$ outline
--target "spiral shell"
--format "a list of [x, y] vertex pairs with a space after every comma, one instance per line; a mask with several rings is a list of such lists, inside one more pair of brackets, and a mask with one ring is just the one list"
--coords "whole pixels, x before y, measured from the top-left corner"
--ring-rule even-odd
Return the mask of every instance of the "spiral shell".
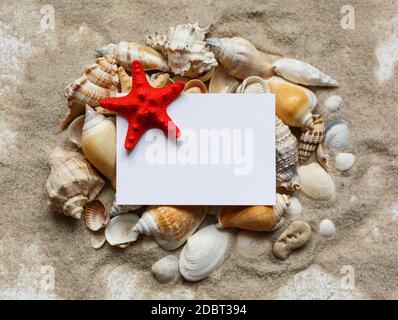
[[303, 192], [308, 196], [314, 199], [321, 200], [333, 200], [335, 197], [335, 185], [333, 181], [329, 175], [319, 164], [315, 162], [305, 166], [300, 166], [297, 171], [300, 182], [300, 187]]
[[325, 128], [323, 119], [322, 115], [317, 114], [313, 115], [313, 122], [311, 126], [305, 129], [302, 133], [300, 138], [299, 149], [299, 163], [305, 163], [311, 155], [317, 148], [320, 143], [322, 143], [325, 137]]
[[100, 87], [109, 89], [112, 91], [117, 91], [119, 82], [119, 78], [116, 72], [117, 68], [116, 64], [116, 60], [108, 56], [104, 56], [106, 57], [101, 57], [96, 60], [96, 63], [84, 69], [83, 73], [85, 74], [90, 82]]
[[262, 78], [256, 76], [252, 76], [247, 78], [240, 84], [236, 90], [236, 93], [253, 93], [257, 94], [266, 93], [271, 93], [267, 84]]

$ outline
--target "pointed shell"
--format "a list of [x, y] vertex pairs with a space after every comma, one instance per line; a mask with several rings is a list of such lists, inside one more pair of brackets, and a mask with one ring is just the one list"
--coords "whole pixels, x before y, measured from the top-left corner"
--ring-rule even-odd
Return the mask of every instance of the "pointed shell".
[[180, 255], [179, 262], [179, 267], [181, 274], [186, 280], [193, 281], [198, 281], [207, 277], [221, 265], [224, 261], [230, 238], [229, 232], [217, 229], [215, 225], [210, 225], [201, 229], [189, 238]]
[[325, 145], [328, 148], [343, 149], [347, 146], [349, 135], [350, 137], [350, 132], [347, 121], [340, 119], [332, 121], [328, 124], [326, 128]]
[[153, 236], [160, 246], [167, 250], [173, 250], [184, 244], [187, 239], [199, 226], [202, 222], [206, 214], [205, 207], [191, 206], [152, 206], [142, 215], [140, 220], [134, 228], [136, 232], [150, 236]]
[[152, 266], [151, 270], [156, 279], [161, 283], [166, 283], [170, 282], [175, 279], [178, 273], [178, 258], [173, 255], [169, 255], [159, 260]]
[[230, 93], [235, 92], [236, 89], [239, 84], [239, 82], [234, 78], [226, 73], [224, 68], [220, 65], [219, 65], [212, 76], [210, 80], [209, 87], [209, 92], [212, 93]]
[[333, 200], [335, 197], [335, 186], [334, 182], [326, 171], [318, 164], [318, 163], [314, 162], [310, 164], [305, 166], [300, 166], [297, 170], [300, 181], [300, 187], [303, 192], [308, 196], [314, 199], [321, 200]]
[[308, 86], [320, 86], [337, 87], [338, 85], [337, 81], [333, 79], [329, 76], [325, 74], [315, 67], [305, 62], [295, 59], [286, 58], [282, 58], [274, 62], [273, 67], [277, 74], [292, 82]]
[[113, 218], [107, 226], [105, 230], [105, 236], [108, 243], [113, 246], [116, 245], [126, 244], [127, 243], [136, 241], [138, 237], [138, 233], [132, 230], [132, 229], [139, 219], [138, 215], [132, 214], [123, 214], [125, 215], [120, 215]]
[[299, 162], [304, 163], [308, 160], [311, 155], [317, 148], [320, 143], [322, 143], [325, 137], [325, 128], [323, 118], [320, 114], [314, 114], [313, 117], [313, 122], [311, 126], [305, 129], [302, 133], [300, 137], [299, 150]]
[[197, 79], [195, 79], [188, 81], [185, 85], [184, 91], [183, 92], [185, 93], [189, 93], [193, 94], [198, 93], [206, 93], [208, 92], [206, 84], [202, 81]]
[[95, 200], [88, 202], [85, 208], [85, 219], [86, 227], [92, 231], [97, 231], [101, 229], [101, 228], [105, 226], [106, 216], [106, 211], [105, 207], [100, 200]]
[[336, 168], [341, 171], [346, 171], [350, 169], [354, 164], [355, 160], [355, 156], [353, 154], [349, 153], [340, 153], [336, 155], [335, 164]]
[[240, 84], [236, 90], [236, 93], [252, 93], [256, 94], [265, 93], [271, 93], [267, 84], [262, 78], [256, 76], [252, 76], [247, 78]]
[[81, 144], [82, 130], [84, 123], [85, 116], [81, 115], [74, 120], [72, 121], [67, 130], [69, 140], [73, 143], [79, 148], [81, 148]]

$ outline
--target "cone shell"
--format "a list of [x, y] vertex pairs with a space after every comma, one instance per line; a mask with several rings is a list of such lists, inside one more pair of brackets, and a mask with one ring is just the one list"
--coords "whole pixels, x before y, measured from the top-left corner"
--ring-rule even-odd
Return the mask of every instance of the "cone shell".
[[219, 65], [212, 76], [210, 80], [209, 87], [209, 92], [212, 93], [230, 93], [235, 92], [236, 88], [238, 87], [239, 83], [236, 79], [226, 73], [224, 68], [220, 65]]
[[83, 152], [87, 158], [95, 167], [95, 168], [108, 178], [114, 188], [116, 185], [116, 132], [115, 123], [104, 116], [97, 113], [89, 107], [86, 107], [85, 121], [82, 132], [82, 148]]
[[105, 230], [105, 236], [108, 243], [113, 246], [116, 245], [120, 245], [125, 244], [136, 241], [138, 237], [138, 233], [132, 230], [132, 229], [139, 219], [138, 215], [132, 214], [123, 214], [125, 215], [120, 215], [113, 218], [107, 226]]
[[206, 40], [214, 52], [219, 62], [221, 63], [228, 74], [234, 77], [242, 80], [252, 76], [258, 76], [262, 78], [267, 79], [273, 75], [272, 65], [269, 62], [265, 54], [255, 48], [256, 47], [247, 40], [237, 37], [232, 38], [210, 38]]
[[256, 76], [246, 78], [241, 85], [240, 84], [236, 90], [236, 93], [252, 93], [257, 94], [266, 93], [270, 93], [269, 87], [268, 86], [266, 82], [261, 78]]
[[46, 183], [46, 191], [48, 198], [49, 210], [57, 212], [62, 212], [66, 215], [76, 219], [80, 219], [83, 209], [87, 202], [93, 200], [101, 190], [104, 185], [104, 181], [99, 176], [81, 154], [70, 151], [65, 151], [57, 147], [49, 158], [49, 164], [51, 171]]
[[304, 163], [308, 160], [311, 155], [317, 148], [320, 143], [322, 143], [325, 137], [325, 128], [323, 118], [321, 115], [317, 114], [313, 116], [313, 122], [311, 127], [305, 129], [302, 133], [300, 138], [299, 149], [299, 162]]
[[173, 255], [169, 255], [159, 260], [153, 265], [151, 270], [156, 279], [161, 283], [166, 283], [170, 282], [175, 279], [178, 273], [178, 258]]
[[184, 91], [182, 92], [187, 93], [195, 94], [198, 93], [206, 93], [208, 92], [206, 84], [202, 81], [197, 79], [193, 79], [193, 80], [188, 81], [185, 85]]
[[189, 238], [180, 255], [179, 262], [179, 267], [181, 275], [187, 280], [192, 281], [198, 281], [204, 279], [217, 269], [224, 261], [230, 239], [230, 234], [224, 230], [217, 229], [215, 225], [209, 225], [201, 229]]
[[350, 169], [354, 164], [355, 160], [355, 156], [353, 154], [349, 153], [340, 153], [336, 155], [335, 164], [336, 168], [341, 171], [346, 171]]
[[292, 82], [308, 86], [318, 86], [337, 87], [338, 85], [337, 81], [333, 79], [329, 76], [325, 74], [315, 67], [309, 64], [299, 60], [295, 59], [286, 58], [282, 58], [274, 62], [273, 67], [277, 74]]
[[95, 200], [88, 202], [85, 208], [85, 217], [86, 227], [92, 231], [97, 231], [101, 229], [101, 228], [105, 226], [106, 216], [106, 211], [105, 207], [100, 200]]
[[132, 42], [123, 42], [125, 41], [114, 44], [109, 44], [97, 50], [97, 52], [101, 57], [107, 54], [115, 58], [120, 65], [126, 70], [131, 71], [131, 64], [133, 60], [139, 60], [145, 70], [150, 70], [169, 71], [169, 68], [165, 59], [160, 53], [150, 47]]
[[303, 192], [308, 196], [314, 199], [321, 200], [333, 200], [335, 197], [335, 185], [333, 181], [329, 175], [319, 164], [315, 162], [305, 166], [300, 166], [297, 171], [300, 182], [300, 187]]
[[306, 128], [312, 123], [312, 117], [311, 110], [317, 105], [317, 97], [308, 89], [289, 82], [279, 77], [273, 77], [267, 81], [271, 93], [276, 94], [276, 114], [284, 123], [290, 126]]
[[187, 239], [199, 226], [202, 222], [206, 214], [206, 208], [194, 206], [152, 206], [144, 213], [133, 230], [139, 233], [154, 237], [161, 247], [168, 250], [173, 250], [184, 244]]

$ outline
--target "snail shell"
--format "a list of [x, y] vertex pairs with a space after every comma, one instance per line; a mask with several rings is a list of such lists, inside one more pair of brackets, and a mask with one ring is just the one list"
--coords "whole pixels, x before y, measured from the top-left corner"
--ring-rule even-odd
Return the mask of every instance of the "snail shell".
[[239, 82], [234, 78], [226, 73], [224, 68], [220, 65], [219, 65], [212, 76], [210, 80], [209, 87], [209, 92], [212, 93], [230, 93], [234, 92], [239, 84]]
[[84, 69], [84, 73], [87, 77], [90, 82], [99, 86], [103, 88], [107, 88], [113, 91], [117, 91], [118, 86], [119, 82], [119, 78], [116, 72], [117, 68], [116, 64], [116, 60], [108, 56], [97, 58], [96, 63]]
[[298, 175], [300, 182], [300, 189], [308, 196], [314, 199], [321, 200], [333, 200], [335, 197], [335, 185], [333, 181], [327, 172], [318, 164], [318, 163], [314, 162], [310, 164], [305, 166], [300, 166], [297, 170]]
[[305, 129], [302, 133], [300, 138], [299, 149], [299, 163], [305, 163], [311, 155], [317, 148], [320, 143], [322, 143], [325, 137], [325, 128], [323, 119], [322, 115], [317, 114], [313, 115], [313, 122], [311, 126]]

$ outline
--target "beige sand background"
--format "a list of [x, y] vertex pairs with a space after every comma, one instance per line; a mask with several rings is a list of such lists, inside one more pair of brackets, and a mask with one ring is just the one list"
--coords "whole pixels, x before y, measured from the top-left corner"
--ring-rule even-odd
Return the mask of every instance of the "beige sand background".
[[[227, 1], [50, 1], [55, 10], [55, 29], [46, 31], [41, 28], [42, 8], [47, 1], [20, 1], [2, 0], [0, 7], [0, 299], [21, 298], [79, 299], [88, 298], [166, 299], [199, 298], [235, 299], [294, 298], [398, 298], [398, 198], [397, 71], [395, 63], [398, 58], [398, 2], [385, 0], [317, 1], [313, 0]], [[263, 256], [256, 258], [246, 257], [236, 249], [232, 250], [223, 266], [208, 278], [198, 283], [188, 283], [179, 278], [170, 284], [160, 286], [150, 273], [150, 265], [167, 253], [146, 241], [140, 241], [124, 250], [106, 246], [97, 252], [90, 247], [90, 236], [83, 224], [47, 211], [43, 187], [49, 171], [46, 162], [48, 154], [57, 145], [73, 148], [66, 140], [65, 133], [54, 136], [53, 131], [67, 109], [62, 89], [81, 74], [83, 68], [93, 62], [96, 48], [108, 43], [124, 40], [142, 41], [147, 33], [166, 30], [170, 25], [197, 21], [202, 25], [213, 24], [211, 36], [242, 36], [253, 42], [258, 48], [278, 56], [296, 57], [314, 64], [337, 79], [341, 85], [338, 89], [316, 90], [320, 109], [328, 121], [338, 118], [347, 119], [352, 132], [347, 150], [357, 156], [356, 166], [347, 173], [331, 171], [338, 190], [337, 200], [332, 203], [315, 202], [299, 195], [303, 208], [301, 217], [310, 223], [314, 231], [313, 239], [306, 248], [282, 262], [275, 259], [269, 249], [275, 236], [260, 235], [258, 242], [268, 248]], [[351, 4], [355, 10], [355, 30], [344, 30], [340, 24], [342, 5]], [[336, 222], [337, 234], [333, 239], [322, 239], [318, 233], [319, 222], [326, 217]], [[344, 99], [344, 105], [338, 113], [327, 113], [322, 102], [332, 94], [340, 94]], [[355, 274], [355, 288], [341, 286], [343, 275], [340, 270], [352, 270]], [[55, 276], [54, 289], [46, 279], [53, 271]], [[109, 202], [111, 195], [109, 188], [100, 197]]]

